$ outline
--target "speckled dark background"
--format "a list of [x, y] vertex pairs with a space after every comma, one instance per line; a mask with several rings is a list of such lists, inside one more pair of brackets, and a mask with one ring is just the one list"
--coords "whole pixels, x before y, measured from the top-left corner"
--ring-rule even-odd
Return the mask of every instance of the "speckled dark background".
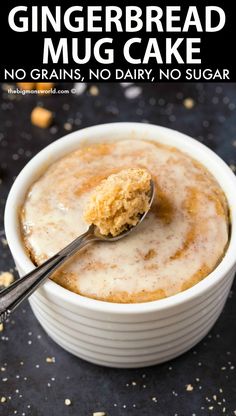
[[[167, 416], [236, 415], [236, 295], [232, 290], [223, 313], [209, 335], [193, 349], [179, 358], [165, 364], [149, 368], [134, 370], [120, 370], [104, 368], [93, 365], [76, 358], [64, 351], [48, 338], [34, 317], [27, 303], [18, 309], [0, 334], [0, 397], [6, 397], [7, 401], [0, 404], [0, 416], [16, 415], [27, 416], [90, 416], [96, 411], [104, 411], [109, 416]], [[82, 95], [53, 96], [41, 98], [34, 96], [11, 96], [4, 91], [6, 86], [2, 84], [0, 110], [0, 271], [12, 270], [17, 277], [9, 250], [4, 239], [3, 214], [6, 197], [15, 177], [32, 156], [48, 144], [71, 130], [105, 122], [124, 121], [150, 122], [173, 128], [190, 135], [205, 143], [214, 150], [235, 170], [236, 158], [236, 84], [207, 84], [173, 84], [140, 85], [138, 90], [129, 91], [127, 95], [138, 95], [134, 99], [127, 98], [125, 88], [118, 84], [99, 84], [97, 96], [92, 95], [88, 87]], [[46, 130], [31, 126], [30, 113], [36, 103], [40, 103], [55, 112], [55, 125]], [[183, 99], [187, 97], [193, 98], [195, 106], [191, 109], [186, 109]], [[55, 363], [46, 363], [46, 357], [55, 357]], [[193, 391], [186, 391], [186, 384], [192, 384]], [[71, 406], [65, 406], [65, 398], [71, 399]]]

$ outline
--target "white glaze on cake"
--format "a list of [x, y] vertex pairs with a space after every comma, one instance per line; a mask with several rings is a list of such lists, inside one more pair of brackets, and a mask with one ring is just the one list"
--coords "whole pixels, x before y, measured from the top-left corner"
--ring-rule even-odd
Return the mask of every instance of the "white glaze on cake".
[[152, 210], [146, 219], [130, 236], [115, 243], [96, 243], [82, 250], [53, 277], [56, 282], [73, 291], [92, 298], [116, 302], [143, 302], [170, 296], [188, 288], [202, 279], [214, 269], [224, 254], [228, 239], [228, 212], [224, 195], [215, 180], [202, 165], [176, 149], [171, 148], [145, 141], [124, 140], [115, 143], [84, 146], [51, 165], [36, 183], [31, 187], [22, 210], [21, 218], [25, 244], [36, 264], [40, 264], [86, 230], [87, 226], [83, 219], [83, 211], [94, 188], [103, 179], [113, 173], [129, 167], [140, 167], [148, 169], [156, 183], [156, 199]]

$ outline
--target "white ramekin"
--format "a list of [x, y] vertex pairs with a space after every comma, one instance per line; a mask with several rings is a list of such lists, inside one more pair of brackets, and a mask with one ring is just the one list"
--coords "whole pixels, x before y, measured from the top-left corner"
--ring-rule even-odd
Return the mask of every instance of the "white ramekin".
[[225, 257], [213, 272], [197, 285], [177, 295], [161, 300], [139, 304], [118, 304], [99, 301], [80, 296], [65, 289], [49, 280], [30, 297], [30, 303], [36, 317], [52, 339], [68, 351], [88, 361], [106, 366], [131, 368], [147, 366], [163, 362], [180, 355], [192, 347], [204, 337], [218, 318], [226, 301], [233, 279], [236, 267], [236, 179], [229, 167], [212, 151], [197, 141], [181, 133], [159, 126], [135, 123], [115, 123], [96, 126], [74, 132], [51, 144], [34, 157], [20, 173], [12, 187], [7, 201], [5, 213], [5, 226], [7, 239], [18, 270], [21, 276], [29, 272], [35, 267], [26, 254], [20, 232], [18, 212], [29, 187], [49, 164], [78, 147], [81, 142], [111, 141], [128, 138], [133, 139], [148, 139], [174, 146], [189, 154], [204, 165], [215, 177], [224, 191], [230, 208], [231, 222], [231, 238]]

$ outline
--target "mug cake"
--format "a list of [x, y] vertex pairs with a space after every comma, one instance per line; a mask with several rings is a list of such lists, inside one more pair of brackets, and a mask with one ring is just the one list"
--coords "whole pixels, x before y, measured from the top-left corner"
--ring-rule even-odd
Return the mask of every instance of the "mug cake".
[[147, 140], [124, 139], [119, 141], [82, 145], [77, 149], [51, 164], [28, 191], [20, 215], [23, 240], [27, 251], [35, 265], [39, 265], [52, 256], [78, 236], [86, 231], [88, 227], [87, 221], [93, 217], [84, 215], [94, 193], [104, 180], [125, 170], [134, 169], [147, 171], [155, 184], [155, 197], [151, 210], [141, 225], [124, 239], [111, 243], [101, 242], [85, 247], [51, 277], [54, 281], [65, 288], [83, 296], [103, 301], [119, 303], [135, 303], [153, 301], [171, 296], [190, 288], [211, 273], [221, 260], [226, 250], [229, 238], [229, 216], [226, 198], [218, 183], [205, 167], [188, 155], [175, 148]]

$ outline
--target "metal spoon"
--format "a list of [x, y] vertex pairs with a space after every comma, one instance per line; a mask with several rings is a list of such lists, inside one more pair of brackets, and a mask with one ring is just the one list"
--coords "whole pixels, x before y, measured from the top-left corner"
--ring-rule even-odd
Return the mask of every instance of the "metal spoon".
[[16, 281], [7, 288], [0, 292], [0, 324], [9, 317], [9, 316], [21, 302], [29, 297], [43, 282], [75, 253], [89, 243], [96, 241], [111, 242], [117, 241], [127, 236], [143, 221], [150, 209], [154, 198], [154, 183], [151, 179], [149, 208], [140, 218], [138, 223], [134, 226], [114, 237], [112, 236], [105, 236], [101, 234], [96, 226], [91, 225], [85, 233], [78, 237], [55, 255], [26, 275]]

